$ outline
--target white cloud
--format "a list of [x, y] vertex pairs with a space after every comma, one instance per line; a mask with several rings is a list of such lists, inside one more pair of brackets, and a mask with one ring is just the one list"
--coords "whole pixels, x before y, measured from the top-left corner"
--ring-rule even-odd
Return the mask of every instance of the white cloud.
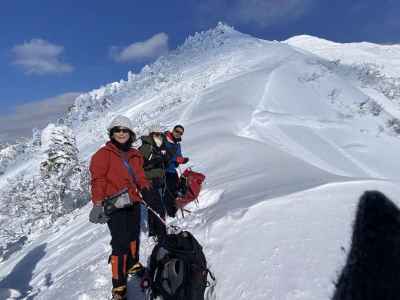
[[12, 51], [15, 57], [13, 63], [23, 68], [27, 74], [36, 74], [41, 75], [53, 73], [63, 73], [72, 72], [74, 68], [70, 65], [60, 61], [60, 56], [64, 50], [63, 46], [52, 44], [42, 39], [33, 39], [29, 42], [26, 42], [20, 45], [17, 45], [13, 47]]
[[278, 23], [288, 23], [293, 20], [297, 19], [309, 11], [317, 0], [207, 0], [198, 5], [198, 17], [202, 19], [208, 16], [208, 20], [213, 20], [213, 22], [221, 20], [233, 24], [238, 24], [245, 25], [250, 24], [262, 28], [266, 28]]
[[133, 43], [125, 48], [117, 47], [111, 47], [110, 53], [112, 58], [117, 62], [122, 62], [120, 63], [129, 62], [134, 62], [143, 61], [156, 58], [167, 53], [169, 49], [168, 48], [168, 35], [164, 33], [158, 33], [146, 41]]
[[67, 108], [73, 104], [76, 97], [80, 95], [81, 93], [70, 92], [53, 97], [45, 99], [39, 101], [31, 102], [17, 106], [14, 113], [7, 115], [0, 115], [0, 139], [8, 141], [12, 141], [19, 137], [31, 137], [33, 128], [41, 128], [45, 126], [50, 122], [54, 121], [64, 113], [66, 112]]

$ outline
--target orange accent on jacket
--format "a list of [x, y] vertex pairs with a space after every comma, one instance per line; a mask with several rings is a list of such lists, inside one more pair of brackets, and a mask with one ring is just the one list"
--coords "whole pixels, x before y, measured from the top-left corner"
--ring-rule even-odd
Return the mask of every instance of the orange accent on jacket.
[[[128, 192], [131, 200], [135, 202], [140, 202], [142, 199], [139, 190], [146, 188], [149, 188], [150, 184], [146, 178], [143, 168], [143, 162], [144, 160], [142, 155], [137, 149], [131, 149], [126, 153], [122, 153], [115, 145], [108, 141], [105, 146], [101, 148], [92, 156], [90, 164], [92, 201], [95, 203], [102, 202], [105, 198], [116, 194], [124, 189], [128, 188]], [[133, 180], [123, 162], [122, 157], [123, 154], [125, 154], [128, 161], [136, 177], [136, 184]]]

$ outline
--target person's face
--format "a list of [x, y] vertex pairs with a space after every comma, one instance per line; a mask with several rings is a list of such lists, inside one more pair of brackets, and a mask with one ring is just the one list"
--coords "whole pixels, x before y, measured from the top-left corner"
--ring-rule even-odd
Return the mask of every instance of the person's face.
[[181, 128], [177, 127], [179, 128], [174, 129], [172, 133], [175, 139], [176, 138], [182, 138], [184, 132], [183, 132], [182, 128]]
[[161, 133], [159, 132], [153, 132], [152, 135], [154, 139], [160, 139], [161, 137]]
[[128, 141], [130, 136], [129, 129], [122, 127], [118, 127], [114, 129], [113, 128], [113, 133], [112, 137], [118, 142], [122, 144], [126, 143]]
[[153, 139], [156, 143], [162, 143], [162, 137], [161, 133], [157, 132], [154, 132], [151, 134]]

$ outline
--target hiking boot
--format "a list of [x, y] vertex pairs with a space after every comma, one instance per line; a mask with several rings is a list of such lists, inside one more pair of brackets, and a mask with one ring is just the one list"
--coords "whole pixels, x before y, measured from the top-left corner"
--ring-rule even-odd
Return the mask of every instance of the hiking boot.
[[127, 298], [127, 287], [124, 285], [112, 289], [112, 296], [111, 300], [126, 300]]
[[128, 272], [127, 272], [129, 276], [138, 276], [140, 277], [144, 275], [145, 271], [145, 267], [139, 262], [138, 262], [135, 264], [130, 268], [129, 268]]

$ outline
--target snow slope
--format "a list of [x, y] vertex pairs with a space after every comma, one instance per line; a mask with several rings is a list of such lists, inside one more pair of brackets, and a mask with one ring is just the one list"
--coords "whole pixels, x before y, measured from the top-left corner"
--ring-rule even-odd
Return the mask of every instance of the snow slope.
[[331, 61], [331, 67], [344, 78], [349, 81], [371, 99], [369, 100], [382, 107], [394, 117], [398, 119], [400, 116], [400, 58], [400, 45], [380, 45], [366, 42], [360, 43], [348, 43], [344, 44], [336, 43], [312, 36], [303, 35], [290, 38], [284, 42], [300, 50], [310, 52], [318, 56]]
[[392, 77], [400, 77], [400, 45], [381, 45], [368, 42], [354, 43], [337, 43], [324, 39], [306, 35], [301, 35], [290, 38], [285, 42], [289, 44], [309, 51], [323, 58], [330, 60], [341, 60], [344, 64], [367, 63], [377, 65], [381, 67], [385, 75]]
[[[328, 60], [285, 43], [264, 41], [238, 32], [220, 23], [215, 29], [192, 36], [178, 49], [137, 74], [130, 74], [127, 81], [122, 81], [81, 96], [67, 119], [75, 132], [82, 159], [87, 159], [106, 139], [105, 129], [112, 116], [121, 113], [133, 119], [140, 134], [152, 122], [158, 122], [167, 128], [176, 123], [185, 124], [183, 150], [194, 167], [207, 175], [207, 181], [200, 197], [200, 207], [193, 207], [192, 215], [172, 222], [193, 232], [203, 245], [210, 266], [217, 278], [217, 299], [295, 299], [314, 300], [329, 299], [333, 289], [333, 283], [346, 255], [340, 248], [348, 246], [355, 204], [365, 189], [380, 189], [399, 203], [398, 171], [400, 162], [396, 159], [400, 149], [399, 138], [387, 125], [397, 106], [380, 94], [381, 100], [392, 103], [391, 109], [383, 106], [377, 115], [366, 106], [370, 97], [356, 80], [349, 80], [340, 69], [333, 68]], [[108, 299], [111, 287], [106, 261], [110, 251], [107, 227], [88, 223], [89, 205], [58, 220], [51, 230], [33, 237], [25, 247], [0, 265], [0, 288], [4, 295], [18, 292], [26, 299]], [[103, 102], [107, 93], [107, 105], [98, 110], [83, 114], [87, 103]], [[35, 164], [29, 161], [20, 165], [17, 171], [7, 170], [0, 180], [24, 171]], [[144, 262], [151, 249], [151, 243], [143, 234], [142, 257]]]

